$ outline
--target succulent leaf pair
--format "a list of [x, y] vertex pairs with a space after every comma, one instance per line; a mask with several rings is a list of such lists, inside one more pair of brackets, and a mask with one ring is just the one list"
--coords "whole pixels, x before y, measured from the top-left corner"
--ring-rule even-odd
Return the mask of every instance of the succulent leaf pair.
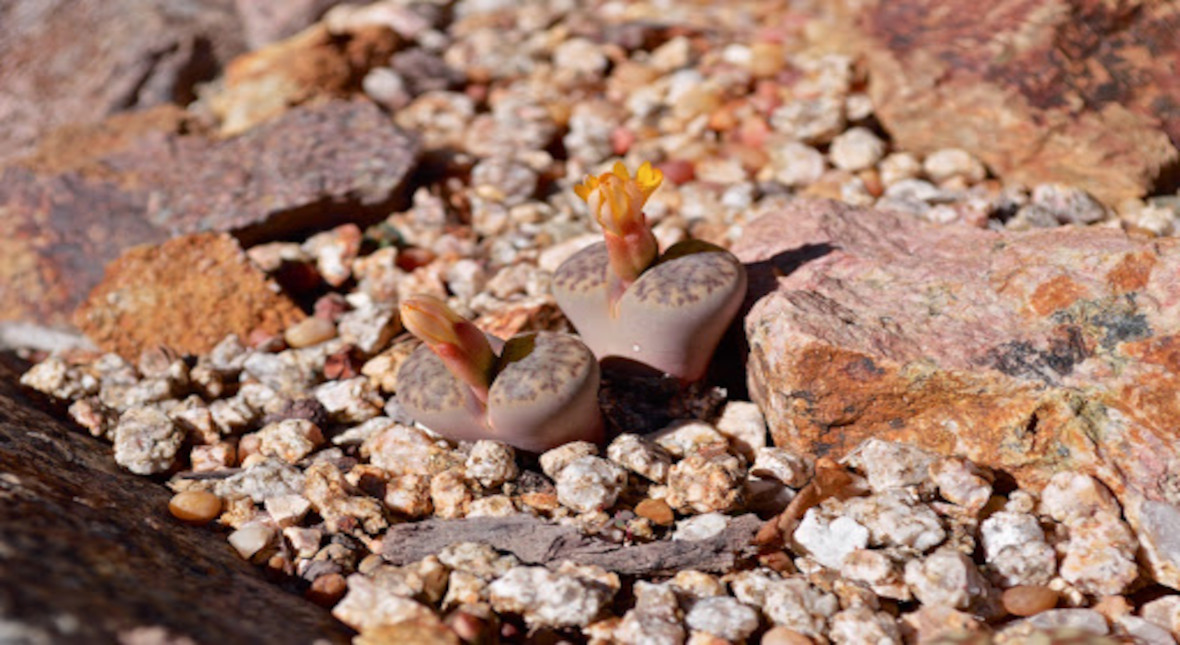
[[506, 342], [486, 335], [434, 298], [418, 295], [401, 304], [402, 324], [425, 342], [403, 364], [397, 375], [399, 399], [414, 419], [449, 438], [459, 440], [496, 439], [525, 450], [540, 452], [573, 440], [601, 441], [604, 427], [597, 400], [599, 361], [618, 360], [642, 365], [689, 382], [701, 379], [721, 338], [741, 304], [747, 281], [744, 267], [730, 252], [702, 241], [679, 242], [662, 253], [641, 209], [662, 181], [662, 173], [645, 163], [633, 178], [620, 162], [611, 172], [589, 177], [575, 189], [602, 226], [605, 241], [580, 251], [556, 269], [553, 287], [557, 303], [580, 333], [585, 343], [572, 336], [546, 332], [519, 335]]
[[736, 257], [720, 247], [696, 239], [674, 244], [662, 254], [641, 209], [662, 180], [662, 174], [645, 163], [632, 179], [623, 164], [616, 163], [612, 172], [589, 178], [576, 188], [604, 230], [605, 243], [588, 246], [561, 265], [554, 274], [553, 293], [559, 306], [600, 361], [614, 358], [643, 365], [690, 382], [701, 379], [719, 342], [738, 309], [746, 291], [747, 279], [744, 267]]
[[574, 440], [601, 441], [603, 434], [603, 424], [597, 397], [600, 374], [596, 358], [583, 343], [571, 335], [548, 332], [521, 334], [505, 341], [484, 334], [475, 325], [454, 313], [440, 300], [427, 296], [416, 296], [403, 301], [400, 308], [404, 326], [425, 342], [404, 361], [397, 374], [398, 400], [415, 420], [452, 440], [495, 439], [527, 451], [540, 452]]

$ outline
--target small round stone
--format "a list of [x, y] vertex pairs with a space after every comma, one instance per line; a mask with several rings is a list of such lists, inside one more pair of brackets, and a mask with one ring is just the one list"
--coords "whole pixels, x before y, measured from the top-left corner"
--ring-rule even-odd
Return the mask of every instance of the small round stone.
[[1001, 598], [1004, 608], [1010, 613], [1017, 616], [1026, 617], [1054, 608], [1058, 602], [1059, 593], [1055, 590], [1045, 586], [1035, 585], [1022, 585], [1010, 588], [1004, 591]]
[[220, 514], [222, 507], [222, 500], [216, 495], [210, 492], [193, 490], [179, 493], [172, 497], [169, 503], [169, 510], [172, 515], [183, 522], [198, 525], [203, 525], [214, 519]]
[[456, 610], [447, 617], [446, 623], [462, 641], [470, 643], [482, 640], [490, 640], [489, 635], [490, 621], [468, 612]]
[[289, 327], [284, 334], [284, 339], [291, 348], [300, 348], [315, 345], [335, 337], [337, 332], [336, 327], [330, 320], [313, 316], [305, 319]]
[[419, 618], [413, 618], [390, 624], [379, 624], [370, 629], [365, 630], [351, 641], [356, 645], [386, 645], [390, 643], [414, 643], [420, 645], [461, 645], [462, 641], [451, 629], [436, 621]]
[[371, 70], [362, 80], [362, 88], [366, 95], [387, 109], [394, 110], [404, 107], [410, 103], [412, 99], [403, 77], [395, 71], [387, 67], [378, 67]]
[[678, 185], [686, 183], [694, 178], [695, 170], [694, 164], [690, 161], [679, 159], [665, 161], [657, 166], [669, 182]]
[[782, 69], [785, 63], [784, 49], [781, 44], [769, 42], [759, 42], [749, 46], [750, 55], [746, 65], [749, 71], [756, 77], [763, 78], [775, 75]]
[[271, 544], [275, 536], [275, 529], [261, 521], [251, 521], [242, 525], [232, 533], [225, 538], [243, 559], [251, 559], [258, 555]]
[[345, 578], [339, 573], [329, 573], [315, 578], [305, 594], [307, 599], [323, 607], [332, 607], [342, 598], [347, 590], [347, 584]]
[[772, 147], [770, 151], [770, 162], [776, 180], [789, 187], [801, 187], [817, 182], [826, 169], [826, 162], [823, 154], [811, 146], [795, 141], [788, 141], [782, 145]]
[[811, 645], [815, 642], [808, 637], [796, 631], [783, 626], [776, 626], [767, 631], [763, 636], [761, 642], [764, 645]]
[[759, 627], [759, 616], [754, 609], [729, 596], [722, 595], [699, 599], [686, 614], [685, 621], [692, 630], [708, 633], [731, 642], [742, 642]]
[[885, 143], [871, 131], [862, 127], [854, 127], [835, 137], [830, 146], [829, 156], [833, 165], [838, 168], [850, 171], [857, 171], [871, 167], [881, 159], [885, 152]]
[[955, 177], [960, 177], [970, 183], [977, 183], [986, 177], [986, 170], [982, 163], [968, 152], [960, 149], [949, 148], [936, 151], [932, 153], [924, 160], [923, 167], [928, 177], [937, 184]]
[[612, 462], [593, 456], [584, 456], [573, 461], [556, 476], [555, 483], [558, 499], [561, 504], [579, 513], [606, 510], [613, 506], [619, 494], [623, 489], [627, 481], [626, 471]]

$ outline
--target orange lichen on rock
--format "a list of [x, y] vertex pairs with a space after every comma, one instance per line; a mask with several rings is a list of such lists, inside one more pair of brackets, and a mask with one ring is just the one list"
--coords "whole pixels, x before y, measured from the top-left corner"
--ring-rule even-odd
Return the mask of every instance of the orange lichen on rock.
[[1088, 295], [1086, 288], [1065, 275], [1060, 275], [1043, 283], [1037, 287], [1030, 298], [1030, 307], [1040, 316], [1045, 316], [1072, 305], [1075, 301]]
[[1121, 293], [1140, 290], [1147, 286], [1153, 270], [1158, 261], [1156, 256], [1153, 252], [1145, 250], [1126, 254], [1120, 262], [1106, 274], [1106, 280], [1112, 290]]
[[196, 354], [206, 353], [231, 332], [245, 338], [256, 329], [274, 336], [305, 316], [298, 306], [258, 269], [252, 265], [235, 239], [225, 233], [201, 233], [175, 238], [159, 245], [134, 247], [108, 266], [105, 277], [74, 315], [75, 324], [103, 349], [133, 360], [145, 348], [163, 345], [183, 353]]

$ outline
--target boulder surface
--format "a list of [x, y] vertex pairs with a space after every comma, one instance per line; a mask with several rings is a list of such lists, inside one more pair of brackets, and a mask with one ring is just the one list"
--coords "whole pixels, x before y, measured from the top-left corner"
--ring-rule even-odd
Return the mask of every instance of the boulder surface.
[[325, 610], [267, 581], [258, 568], [239, 557], [226, 541], [210, 535], [210, 530], [181, 525], [167, 510], [170, 493], [160, 484], [117, 469], [108, 447], [44, 412], [16, 389], [19, 368], [0, 354], [0, 522], [0, 629], [7, 643], [97, 643], [101, 642], [206, 643], [280, 642], [289, 643], [347, 643], [349, 632]]
[[869, 89], [877, 117], [901, 149], [924, 154], [947, 147], [971, 151], [1000, 177], [1028, 184], [1059, 182], [1081, 187], [1109, 204], [1145, 195], [1157, 181], [1175, 182], [1180, 144], [1180, 74], [1180, 3], [1140, 1], [1112, 3], [1083, 0], [999, 0], [984, 7], [970, 0], [872, 0], [848, 4], [831, 35], [838, 47], [864, 55], [869, 74]]
[[75, 153], [75, 158], [38, 158], [35, 166], [13, 165], [0, 171], [0, 226], [9, 233], [0, 239], [0, 319], [63, 324], [101, 278], [106, 264], [134, 245], [162, 242], [178, 234], [212, 230], [230, 232], [247, 244], [350, 221], [371, 222], [385, 215], [401, 198], [405, 180], [417, 161], [417, 144], [372, 103], [359, 101], [332, 101], [296, 108], [238, 137], [222, 140], [181, 132], [186, 120], [150, 114], [150, 127], [122, 116], [116, 129], [104, 131], [91, 156]]
[[1038, 487], [1057, 471], [1076, 470], [1096, 475], [1114, 491], [1140, 535], [1159, 581], [1180, 588], [1180, 544], [1168, 536], [1180, 532], [1180, 397], [1180, 240], [1131, 239], [1119, 230], [1066, 228], [1022, 233], [1002, 233], [963, 227], [937, 227], [897, 213], [852, 208], [835, 202], [800, 200], [784, 211], [765, 216], [749, 225], [734, 250], [750, 268], [754, 305], [744, 322], [750, 347], [748, 374], [750, 394], [765, 412], [775, 443], [803, 453], [840, 457], [869, 437], [913, 443], [945, 455], [956, 454], [1013, 475], [1022, 485]]

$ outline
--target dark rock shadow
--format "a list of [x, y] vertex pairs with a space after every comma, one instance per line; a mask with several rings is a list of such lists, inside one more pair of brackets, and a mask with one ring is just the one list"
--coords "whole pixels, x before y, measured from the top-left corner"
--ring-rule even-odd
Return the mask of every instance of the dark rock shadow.
[[839, 248], [831, 244], [821, 243], [819, 244], [808, 244], [776, 255], [768, 259], [745, 265], [749, 281], [747, 293], [741, 312], [743, 318], [755, 302], [775, 289], [778, 278], [787, 276], [808, 262], [824, 257]]
[[724, 392], [713, 385], [709, 379], [687, 384], [650, 367], [625, 358], [611, 356], [602, 361], [602, 384], [598, 395], [607, 428], [607, 442], [621, 433], [647, 434], [662, 429], [674, 420], [685, 419], [700, 419], [711, 421], [716, 418], [725, 399]]

